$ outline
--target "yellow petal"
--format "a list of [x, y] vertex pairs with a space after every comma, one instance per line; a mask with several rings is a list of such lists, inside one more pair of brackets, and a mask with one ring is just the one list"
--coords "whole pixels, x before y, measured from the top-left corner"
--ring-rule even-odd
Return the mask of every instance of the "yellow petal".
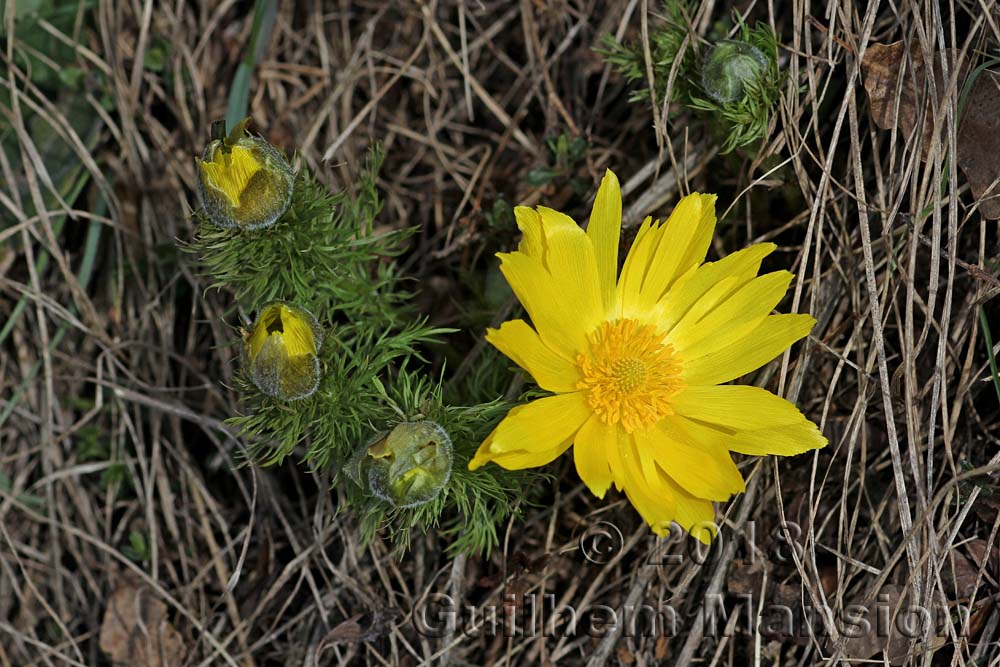
[[322, 341], [316, 338], [315, 321], [308, 311], [280, 302], [272, 302], [263, 307], [252, 332], [247, 342], [250, 361], [257, 356], [269, 340], [275, 339], [272, 344], [276, 344], [282, 355], [293, 358], [304, 355], [314, 355]]
[[662, 420], [654, 427], [634, 434], [638, 448], [651, 452], [659, 466], [691, 495], [702, 499], [723, 501], [728, 499], [731, 495], [745, 490], [744, 482], [727, 449], [721, 443], [723, 438], [709, 437], [699, 437], [702, 433], [686, 426], [681, 422], [667, 418]]
[[214, 188], [225, 196], [233, 207], [238, 207], [244, 190], [254, 174], [260, 170], [261, 166], [250, 150], [242, 146], [232, 146], [229, 152], [225, 152], [220, 148], [216, 150], [211, 162], [200, 162], [202, 179], [206, 186]]
[[649, 526], [653, 533], [660, 537], [665, 537], [669, 534], [670, 526], [676, 515], [677, 500], [663, 489], [658, 489], [658, 498], [653, 498], [651, 490], [640, 491], [636, 484], [632, 484], [623, 490], [629, 501], [642, 518]]
[[666, 341], [674, 345], [676, 349], [680, 349], [679, 345], [685, 342], [684, 334], [695, 326], [702, 318], [713, 310], [724, 300], [731, 295], [737, 287], [739, 277], [733, 276], [726, 276], [712, 286], [688, 309], [686, 314], [666, 336]]
[[530, 256], [544, 261], [544, 241], [541, 218], [537, 211], [529, 207], [517, 206], [514, 210], [516, 222], [523, 235], [518, 250]]
[[500, 254], [501, 269], [515, 293], [528, 312], [541, 338], [554, 350], [573, 360], [586, 346], [586, 336], [595, 329], [604, 318], [605, 310], [602, 303], [596, 260], [592, 244], [584, 231], [567, 217], [547, 209], [539, 209], [545, 238], [545, 265], [535, 258], [523, 253]]
[[607, 447], [605, 452], [611, 475], [613, 481], [616, 489], [622, 491], [628, 476], [626, 470], [625, 461], [630, 452], [634, 453], [635, 449], [634, 444], [634, 438], [629, 434], [620, 429], [616, 431], [616, 436], [615, 445]]
[[[774, 309], [786, 293], [793, 276], [789, 271], [777, 271], [753, 279], [732, 293], [728, 298], [712, 306], [710, 311], [697, 318], [698, 307], [704, 299], [698, 302], [670, 333], [668, 340], [682, 356], [685, 350], [696, 347], [700, 355], [722, 348], [746, 334], [748, 330], [740, 330], [739, 325], [750, 322], [757, 324]], [[698, 347], [699, 343], [710, 338], [712, 348]], [[723, 286], [727, 281], [737, 281], [732, 276], [718, 283]]]
[[706, 263], [698, 268], [688, 277], [679, 278], [675, 284], [665, 295], [659, 304], [663, 311], [662, 328], [668, 332], [686, 315], [687, 311], [703, 298], [710, 289], [724, 279], [732, 277], [736, 279], [733, 283], [734, 290], [742, 286], [757, 274], [762, 259], [772, 252], [777, 247], [772, 243], [763, 243], [754, 245], [731, 254], [721, 260]]
[[758, 387], [737, 385], [724, 385], [708, 387], [689, 387], [673, 398], [673, 406], [679, 415], [725, 429], [732, 434], [727, 440], [727, 446], [730, 450], [753, 455], [774, 454], [788, 456], [825, 446], [828, 442], [815, 424], [810, 421], [790, 402]]
[[474, 466], [470, 461], [470, 469], [474, 469], [489, 459], [493, 462], [508, 470], [520, 470], [541, 467], [550, 463], [564, 453], [572, 445], [572, 438], [564, 441], [555, 447], [549, 449], [536, 451], [517, 451], [481, 459], [478, 452], [473, 461], [482, 460]]
[[582, 232], [582, 230], [579, 226], [572, 218], [565, 214], [556, 210], [542, 206], [538, 206], [537, 211], [540, 217], [542, 223], [543, 233], [547, 242], [553, 235], [560, 231], [575, 230]]
[[[691, 237], [691, 240], [677, 265], [683, 269], [689, 266], [702, 264], [710, 247], [716, 224], [715, 203], [718, 195], [711, 194], [694, 193], [688, 197], [698, 197], [701, 201], [701, 216]], [[669, 218], [667, 224], [669, 234], [670, 224]]]
[[664, 536], [668, 533], [670, 524], [675, 518], [677, 506], [676, 496], [666, 483], [666, 475], [660, 474], [649, 480], [641, 467], [640, 458], [634, 436], [620, 432], [619, 449], [622, 479], [615, 482], [624, 490], [631, 503], [655, 533], [660, 536]]
[[[710, 501], [695, 497], [686, 491], [663, 471], [656, 466], [654, 476], [648, 477], [641, 467], [641, 457], [634, 436], [620, 431], [619, 446], [615, 451], [620, 455], [615, 457], [620, 470], [614, 474], [623, 474], [623, 480], [616, 480], [616, 486], [624, 490], [630, 502], [650, 527], [654, 533], [662, 537], [668, 534], [671, 522], [675, 522], [702, 542], [709, 543], [717, 531], [714, 522], [714, 507]], [[611, 470], [617, 470], [614, 462]]]
[[799, 422], [806, 419], [793, 404], [760, 387], [741, 385], [720, 385], [713, 386], [689, 387], [675, 395], [671, 400], [672, 406], [678, 414], [688, 418], [726, 427], [735, 431], [775, 427]]
[[582, 324], [587, 333], [604, 320], [606, 311], [603, 305], [597, 262], [593, 245], [584, 231], [574, 224], [570, 226], [562, 226], [549, 230], [546, 216], [542, 214], [545, 227], [547, 248], [546, 258], [554, 286], [576, 310], [578, 325]]
[[283, 304], [281, 310], [281, 317], [285, 346], [290, 357], [315, 354], [317, 351], [313, 328], [310, 322], [304, 317]]
[[618, 448], [618, 426], [605, 424], [598, 416], [592, 415], [576, 435], [573, 446], [573, 455], [576, 468], [581, 479], [595, 496], [602, 499], [613, 481], [608, 458], [608, 451]]
[[572, 440], [591, 413], [583, 393], [573, 392], [544, 398], [513, 408], [483, 443], [469, 465], [472, 470], [488, 461], [492, 460], [505, 467], [536, 467], [547, 464], [568, 448]]
[[635, 447], [643, 476], [647, 484], [654, 488], [659, 484], [662, 471], [657, 464], [655, 453], [641, 437], [641, 433], [637, 432], [632, 434], [635, 442]]
[[603, 301], [605, 308], [609, 309], [613, 306], [618, 265], [618, 251], [622, 220], [622, 199], [618, 179], [613, 172], [607, 170], [598, 190], [587, 229], [587, 234], [591, 241], [595, 251]]
[[659, 242], [649, 259], [649, 266], [639, 296], [639, 309], [650, 309], [661, 299], [665, 292], [678, 277], [692, 267], [703, 262], [715, 227], [715, 214], [714, 203], [717, 196], [694, 193], [685, 197], [680, 201], [663, 227]]
[[759, 368], [779, 355], [795, 342], [808, 334], [815, 322], [814, 318], [806, 314], [769, 315], [756, 327], [740, 339], [719, 350], [694, 358], [684, 358], [683, 375], [688, 385], [714, 385], [730, 381]]
[[642, 224], [626, 258], [618, 284], [616, 294], [616, 305], [620, 317], [631, 317], [639, 302], [639, 295], [645, 275], [649, 265], [649, 257], [659, 241], [659, 226], [652, 222], [652, 218], [647, 217]]
[[715, 520], [715, 510], [712, 502], [692, 495], [673, 480], [668, 475], [664, 481], [664, 485], [675, 498], [675, 510], [674, 521], [696, 539], [705, 544], [709, 544], [719, 531]]
[[772, 454], [782, 456], [791, 456], [824, 447], [829, 443], [812, 421], [806, 422], [769, 429], [762, 429], [751, 431], [744, 431], [734, 434], [730, 440], [730, 451], [757, 456]]
[[477, 451], [468, 464], [468, 470], [474, 470], [491, 461], [496, 455], [490, 453], [490, 447], [497, 430], [495, 427], [480, 445]]
[[280, 304], [269, 304], [263, 308], [247, 341], [247, 345], [248, 357], [251, 361], [256, 358], [270, 337], [270, 330], [274, 328], [274, 323], [280, 321], [281, 308]]
[[589, 323], [581, 321], [581, 314], [588, 311], [594, 312], [594, 306], [581, 303], [579, 290], [561, 291], [555, 280], [539, 260], [520, 252], [497, 254], [501, 261], [500, 269], [520, 302], [527, 312], [542, 341], [550, 348], [565, 357], [575, 359], [576, 354], [588, 347], [587, 334], [596, 326], [596, 322]]
[[715, 335], [706, 337], [691, 345], [691, 352], [701, 357], [721, 350], [736, 342], [740, 341], [750, 334], [764, 322], [766, 316], [761, 316], [750, 320], [735, 322], [728, 326], [716, 330]]
[[537, 333], [522, 319], [504, 322], [499, 329], [487, 329], [486, 340], [523, 369], [528, 372], [539, 386], [546, 390], [558, 393], [572, 392], [577, 390], [577, 383], [582, 379], [577, 364], [546, 346]]

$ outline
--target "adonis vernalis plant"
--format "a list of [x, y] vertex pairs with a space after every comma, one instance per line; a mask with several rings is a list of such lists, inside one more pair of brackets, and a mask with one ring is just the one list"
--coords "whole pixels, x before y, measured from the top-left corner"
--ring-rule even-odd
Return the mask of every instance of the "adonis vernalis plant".
[[402, 549], [415, 531], [438, 531], [452, 553], [485, 553], [499, 544], [498, 527], [529, 505], [541, 472], [512, 472], [494, 467], [469, 472], [466, 466], [482, 440], [511, 407], [491, 380], [509, 381], [497, 359], [483, 365], [462, 385], [447, 388], [443, 377], [431, 373], [425, 355], [450, 331], [434, 327], [412, 310], [413, 299], [395, 259], [411, 229], [379, 233], [374, 225], [382, 204], [375, 184], [382, 153], [377, 148], [349, 190], [332, 193], [304, 167], [296, 173], [282, 152], [261, 137], [248, 134], [244, 120], [226, 135], [224, 125], [213, 126], [213, 138], [198, 162], [200, 187], [194, 239], [183, 247], [197, 257], [200, 270], [214, 286], [229, 292], [242, 323], [242, 364], [232, 383], [239, 396], [239, 413], [227, 420], [246, 440], [247, 458], [260, 465], [279, 464], [290, 456], [317, 472], [328, 472], [342, 500], [337, 509], [353, 509], [365, 540], [381, 532]]
[[795, 455], [828, 444], [818, 428], [791, 403], [759, 387], [724, 384], [763, 366], [809, 333], [815, 321], [809, 314], [771, 314], [786, 292], [793, 276], [785, 270], [757, 276], [762, 259], [776, 248], [771, 242], [753, 245], [715, 262], [704, 262], [715, 229], [715, 195], [693, 194], [682, 199], [665, 224], [645, 220], [618, 276], [622, 201], [617, 177], [609, 170], [600, 185], [587, 230], [562, 213], [543, 207], [514, 209], [523, 238], [517, 251], [499, 254], [502, 272], [532, 321], [512, 320], [488, 331], [487, 340], [531, 375], [540, 387], [555, 394], [514, 408], [486, 438], [468, 467], [473, 470], [491, 461], [509, 470], [544, 466], [572, 447], [577, 474], [594, 494], [602, 499], [612, 484], [624, 493], [654, 532], [663, 536], [673, 520], [701, 541], [709, 542], [715, 534], [713, 501], [725, 501], [746, 486], [729, 453]]

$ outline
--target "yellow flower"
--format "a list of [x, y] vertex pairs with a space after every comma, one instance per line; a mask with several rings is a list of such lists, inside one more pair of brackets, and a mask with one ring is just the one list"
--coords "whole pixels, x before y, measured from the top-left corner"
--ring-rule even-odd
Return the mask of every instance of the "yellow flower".
[[247, 119], [236, 126], [227, 138], [211, 141], [199, 162], [199, 193], [208, 217], [218, 226], [248, 229], [262, 228], [273, 224], [287, 209], [291, 199], [294, 175], [290, 165], [279, 150], [261, 138], [248, 135], [245, 130]]
[[320, 378], [320, 367], [318, 352], [324, 334], [312, 314], [300, 307], [283, 302], [273, 302], [264, 306], [253, 328], [244, 343], [244, 355], [251, 380], [263, 393], [281, 400], [294, 400], [308, 397], [316, 391]]
[[577, 473], [592, 492], [601, 499], [612, 484], [624, 493], [656, 534], [665, 535], [672, 520], [705, 543], [715, 535], [713, 501], [723, 501], [746, 486], [729, 453], [795, 455], [828, 443], [813, 423], [792, 404], [759, 387], [724, 384], [763, 366], [807, 334], [816, 321], [808, 314], [770, 314], [786, 292], [793, 275], [785, 270], [757, 276], [761, 260], [776, 248], [771, 242], [754, 245], [714, 262], [703, 262], [715, 228], [714, 195], [693, 194], [682, 199], [665, 224], [644, 220], [618, 277], [618, 251], [621, 228], [621, 195], [617, 178], [609, 170], [601, 183], [586, 232], [567, 216], [545, 207], [514, 209], [523, 237], [517, 252], [499, 253], [502, 271], [535, 327], [518, 318], [487, 331], [487, 340], [531, 375], [540, 387], [555, 394], [513, 409], [482, 444], [469, 466], [471, 470], [491, 461], [511, 470], [547, 465], [572, 446]]

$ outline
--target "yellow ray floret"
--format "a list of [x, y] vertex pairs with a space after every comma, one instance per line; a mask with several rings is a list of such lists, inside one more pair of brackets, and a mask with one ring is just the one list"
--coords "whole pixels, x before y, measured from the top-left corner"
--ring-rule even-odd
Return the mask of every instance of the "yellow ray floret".
[[249, 341], [250, 358], [256, 357], [263, 348], [266, 341], [272, 338], [279, 341], [282, 349], [289, 358], [316, 353], [316, 343], [312, 326], [308, 318], [284, 303], [275, 303], [264, 308]]
[[771, 314], [786, 293], [793, 276], [785, 270], [758, 276], [761, 260], [775, 249], [773, 244], [757, 244], [714, 262], [704, 262], [715, 228], [715, 195], [693, 194], [682, 199], [666, 222], [644, 221], [618, 276], [622, 202], [617, 178], [609, 170], [601, 183], [586, 232], [564, 214], [543, 207], [514, 209], [523, 237], [517, 251], [500, 255], [501, 269], [532, 322], [513, 320], [487, 332], [487, 340], [532, 376], [539, 386], [555, 394], [512, 409], [482, 444], [469, 466], [472, 470], [491, 461], [511, 470], [545, 465], [572, 447], [577, 473], [593, 493], [602, 498], [612, 485], [623, 492], [656, 534], [664, 535], [673, 521], [706, 543], [716, 534], [713, 503], [745, 490], [743, 480], [729, 453], [795, 455], [828, 444], [818, 428], [791, 403], [758, 387], [722, 385], [763, 366], [810, 332], [815, 320], [807, 314]]
[[311, 395], [316, 390], [319, 380], [319, 368], [318, 350], [321, 343], [321, 331], [314, 317], [305, 309], [282, 302], [273, 302], [263, 308], [253, 329], [245, 340], [245, 354], [250, 376], [255, 385], [266, 394], [282, 400], [293, 400]]
[[240, 206], [240, 198], [254, 174], [261, 169], [261, 165], [255, 157], [252, 151], [236, 144], [227, 151], [220, 146], [215, 151], [211, 161], [199, 161], [206, 182], [222, 193], [234, 208]]

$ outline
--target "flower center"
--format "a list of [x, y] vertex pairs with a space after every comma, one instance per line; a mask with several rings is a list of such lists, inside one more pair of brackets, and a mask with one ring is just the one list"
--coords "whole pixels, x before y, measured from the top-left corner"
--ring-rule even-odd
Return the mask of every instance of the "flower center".
[[620, 424], [629, 433], [651, 425], [673, 412], [669, 401], [685, 384], [680, 376], [681, 364], [670, 345], [664, 343], [654, 327], [629, 319], [622, 319], [603, 323], [589, 336], [590, 352], [578, 354], [577, 362], [583, 377], [576, 388], [588, 391], [587, 400], [594, 412], [607, 424]]

